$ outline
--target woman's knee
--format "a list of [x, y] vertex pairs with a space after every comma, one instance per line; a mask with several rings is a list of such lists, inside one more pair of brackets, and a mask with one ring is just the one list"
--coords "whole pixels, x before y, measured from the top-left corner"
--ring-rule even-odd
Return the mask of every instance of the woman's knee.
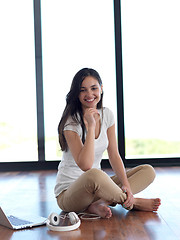
[[143, 165], [141, 166], [143, 166], [143, 170], [146, 172], [146, 176], [148, 177], [150, 182], [153, 182], [156, 176], [155, 170], [151, 165], [147, 164]]

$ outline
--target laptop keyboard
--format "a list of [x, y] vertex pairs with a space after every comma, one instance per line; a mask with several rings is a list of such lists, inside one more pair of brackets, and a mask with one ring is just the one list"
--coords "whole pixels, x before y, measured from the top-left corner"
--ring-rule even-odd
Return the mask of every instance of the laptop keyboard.
[[11, 215], [12, 216], [8, 216], [8, 220], [10, 221], [12, 225], [16, 226], [29, 224], [33, 223], [25, 220], [23, 220], [18, 218]]

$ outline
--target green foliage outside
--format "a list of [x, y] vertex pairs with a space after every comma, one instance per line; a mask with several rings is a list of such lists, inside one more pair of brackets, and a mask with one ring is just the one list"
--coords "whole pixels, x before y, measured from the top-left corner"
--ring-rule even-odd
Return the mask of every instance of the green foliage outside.
[[31, 141], [31, 142], [36, 141], [36, 138], [32, 136], [30, 137], [25, 137], [25, 135], [19, 129], [15, 129], [14, 126], [9, 124], [9, 123], [4, 122], [0, 122], [0, 150], [11, 148], [14, 144], [14, 146], [20, 144]]
[[163, 155], [167, 154], [171, 155], [175, 155], [179, 156], [180, 154], [180, 141], [169, 141], [157, 139], [126, 139], [126, 156], [143, 155]]
[[[126, 158], [133, 158], [154, 157], [155, 155], [159, 155], [159, 157], [168, 157], [168, 155], [176, 157], [180, 157], [180, 141], [172, 141], [157, 139], [126, 139], [125, 143], [126, 147]], [[22, 145], [23, 150], [25, 146], [24, 144], [28, 145], [37, 144], [36, 138], [32, 136], [25, 137], [22, 132], [14, 130], [13, 126], [10, 125], [4, 122], [0, 122], [0, 151], [9, 150], [9, 152], [13, 145], [14, 147]], [[48, 153], [47, 156], [48, 160], [61, 159], [62, 155], [58, 141], [58, 136], [54, 137], [46, 137], [46, 149]], [[103, 155], [103, 158], [109, 158], [106, 150]], [[11, 154], [14, 155], [14, 149]]]

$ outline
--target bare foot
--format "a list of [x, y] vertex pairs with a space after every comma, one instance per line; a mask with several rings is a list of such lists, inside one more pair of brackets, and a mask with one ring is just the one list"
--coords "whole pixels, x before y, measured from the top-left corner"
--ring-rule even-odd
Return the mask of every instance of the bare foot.
[[112, 215], [111, 209], [108, 207], [106, 206], [109, 204], [101, 200], [99, 200], [95, 202], [90, 205], [87, 210], [91, 213], [96, 214], [99, 216], [103, 218], [110, 218]]
[[149, 211], [157, 211], [159, 207], [161, 204], [161, 200], [158, 198], [156, 198], [150, 199], [138, 198], [133, 199], [135, 200], [133, 208], [134, 210]]

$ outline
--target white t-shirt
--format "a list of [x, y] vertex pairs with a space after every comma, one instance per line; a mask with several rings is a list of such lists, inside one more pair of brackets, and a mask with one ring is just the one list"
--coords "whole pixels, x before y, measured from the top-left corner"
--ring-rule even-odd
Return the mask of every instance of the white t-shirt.
[[[62, 160], [58, 166], [58, 170], [54, 192], [56, 197], [64, 190], [68, 188], [70, 184], [74, 182], [84, 171], [81, 170], [76, 163], [69, 149], [68, 150], [67, 152], [63, 152]], [[92, 168], [102, 169], [100, 164], [102, 159], [102, 155], [105, 150], [106, 150], [108, 146], [107, 129], [113, 125], [114, 123], [114, 116], [112, 112], [107, 108], [103, 108], [103, 115], [101, 109], [98, 110], [100, 115], [101, 121], [101, 130], [99, 136], [95, 141], [95, 155], [94, 162]], [[76, 132], [80, 137], [82, 140], [82, 129], [80, 125], [81, 124], [77, 124], [71, 119], [73, 118], [69, 117], [65, 125], [64, 130], [70, 130]]]

